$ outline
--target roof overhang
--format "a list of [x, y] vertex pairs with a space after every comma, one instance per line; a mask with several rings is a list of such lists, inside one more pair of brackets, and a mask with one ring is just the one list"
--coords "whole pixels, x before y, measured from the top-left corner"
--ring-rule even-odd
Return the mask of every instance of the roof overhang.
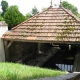
[[76, 44], [80, 45], [80, 41], [56, 41], [50, 40], [52, 41], [42, 40], [29, 40], [17, 39], [11, 39], [7, 38], [9, 39], [5, 39], [1, 38], [4, 40], [9, 41], [13, 41], [26, 42], [39, 43], [48, 43], [61, 44], [69, 44], [78, 45]]

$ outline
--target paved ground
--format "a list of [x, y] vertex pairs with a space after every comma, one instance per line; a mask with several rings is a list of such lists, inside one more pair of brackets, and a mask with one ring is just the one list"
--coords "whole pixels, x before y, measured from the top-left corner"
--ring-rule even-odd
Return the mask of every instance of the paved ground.
[[35, 80], [66, 80], [76, 76], [76, 75], [80, 74], [80, 73], [68, 73], [68, 74], [56, 77], [43, 78], [37, 79], [32, 79]]

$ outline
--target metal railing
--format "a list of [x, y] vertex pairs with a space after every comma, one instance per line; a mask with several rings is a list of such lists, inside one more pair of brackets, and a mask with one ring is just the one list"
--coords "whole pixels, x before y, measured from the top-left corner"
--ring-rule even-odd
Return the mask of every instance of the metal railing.
[[56, 64], [56, 66], [57, 66], [63, 71], [67, 71], [72, 72], [72, 69], [73, 65], [61, 64]]

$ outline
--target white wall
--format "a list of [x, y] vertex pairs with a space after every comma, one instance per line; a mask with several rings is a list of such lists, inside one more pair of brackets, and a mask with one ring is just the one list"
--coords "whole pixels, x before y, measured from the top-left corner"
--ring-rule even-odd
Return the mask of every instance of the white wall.
[[6, 26], [0, 26], [0, 39], [4, 33], [8, 30], [8, 27]]
[[2, 25], [0, 21], [1, 26], [0, 27], [0, 62], [6, 61], [5, 60], [5, 54], [3, 42], [3, 39], [1, 39], [2, 35], [8, 30], [8, 27], [3, 25], [3, 23]]

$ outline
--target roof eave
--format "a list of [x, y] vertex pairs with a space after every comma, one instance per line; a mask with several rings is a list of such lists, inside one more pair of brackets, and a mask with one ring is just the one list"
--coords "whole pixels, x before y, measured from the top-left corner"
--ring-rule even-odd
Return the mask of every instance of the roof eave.
[[29, 42], [42, 43], [49, 43], [62, 44], [80, 44], [80, 41], [57, 41], [49, 40], [51, 41], [45, 40], [29, 40], [17, 39], [11, 39], [7, 38], [9, 39], [5, 38], [1, 38], [4, 40], [11, 41], [16, 41], [25, 42]]

